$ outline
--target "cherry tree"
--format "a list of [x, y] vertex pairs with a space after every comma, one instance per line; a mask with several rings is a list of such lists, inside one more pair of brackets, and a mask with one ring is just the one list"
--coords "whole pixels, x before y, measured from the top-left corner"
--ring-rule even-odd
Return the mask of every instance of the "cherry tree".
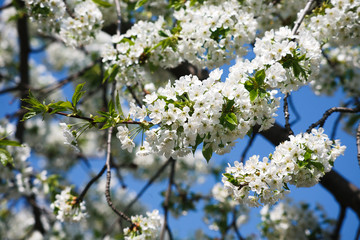
[[[1, 191], [0, 238], [6, 239], [177, 239], [183, 236], [174, 218], [181, 218], [191, 212], [198, 212], [203, 220], [207, 229], [199, 229], [191, 234], [191, 239], [339, 239], [347, 208], [360, 217], [360, 196], [358, 187], [333, 169], [337, 158], [342, 155], [350, 161], [360, 161], [360, 46], [360, 2], [348, 0], [315, 1], [295, 0], [268, 1], [244, 0], [217, 1], [209, 0], [84, 0], [6, 0], [0, 2], [0, 93], [11, 106], [0, 123], [0, 187]], [[308, 116], [299, 116], [291, 97], [307, 87], [317, 95], [331, 96], [343, 91], [342, 102], [322, 111], [320, 118], [305, 125], [294, 127], [298, 118], [313, 119]], [[300, 188], [310, 188], [320, 183], [335, 199], [340, 207], [337, 219], [329, 218], [322, 207], [290, 200], [288, 194]], [[345, 153], [346, 148], [336, 136], [336, 130], [341, 127], [356, 140], [357, 156]], [[251, 209], [259, 208], [259, 231], [244, 235], [241, 228], [252, 216]], [[154, 183], [161, 183], [160, 200], [152, 206], [140, 199], [153, 191]], [[259, 135], [273, 144], [273, 150], [262, 156]], [[228, 154], [239, 146], [243, 146], [241, 156], [232, 160]], [[141, 180], [143, 186], [135, 192], [133, 181]], [[206, 191], [199, 190], [199, 185], [211, 187]], [[358, 240], [360, 233], [359, 227], [354, 235]], [[250, 149], [257, 154], [248, 157]], [[333, 115], [338, 117], [330, 124]]]

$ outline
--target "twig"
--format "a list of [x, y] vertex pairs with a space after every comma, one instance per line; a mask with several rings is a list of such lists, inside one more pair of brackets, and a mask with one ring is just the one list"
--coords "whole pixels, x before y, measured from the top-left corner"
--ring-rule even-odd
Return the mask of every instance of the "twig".
[[65, 0], [63, 0], [63, 1], [65, 5], [66, 12], [68, 13], [71, 18], [75, 19], [76, 18], [73, 12], [69, 9], [68, 5]]
[[139, 192], [136, 196], [126, 207], [124, 211], [125, 213], [131, 208], [133, 204], [135, 204], [138, 200], [152, 184], [160, 175], [165, 169], [169, 164], [171, 161], [171, 159], [168, 159], [155, 174], [149, 180], [146, 184]]
[[[252, 134], [252, 135], [249, 140], [247, 145], [244, 150], [241, 156], [241, 158], [240, 160], [243, 164], [247, 153], [252, 145], [255, 138], [257, 134], [258, 133], [254, 131]], [[254, 130], [256, 129], [254, 128], [253, 128]]]
[[286, 129], [289, 133], [289, 135], [293, 135], [294, 134], [291, 128], [289, 121], [290, 116], [289, 112], [287, 99], [289, 96], [289, 95], [287, 92], [284, 97], [284, 104], [283, 108], [285, 119], [285, 127]]
[[310, 133], [312, 129], [318, 126], [322, 127], [327, 119], [332, 113], [336, 112], [349, 113], [353, 113], [360, 112], [360, 106], [356, 106], [358, 107], [351, 109], [353, 108], [339, 107], [334, 107], [329, 109], [324, 113], [322, 118], [316, 122], [311, 125], [307, 130], [307, 131], [305, 132]]
[[134, 99], [137, 104], [137, 105], [141, 107], [143, 105], [141, 101], [138, 99], [131, 86], [127, 86], [127, 88], [131, 95]]
[[82, 76], [89, 70], [92, 68], [98, 63], [99, 59], [98, 59], [80, 71], [69, 76], [59, 81], [58, 83], [49, 85], [39, 89], [35, 89], [35, 91], [38, 91], [44, 95], [47, 95], [54, 91], [71, 82]]
[[244, 239], [241, 235], [236, 225], [236, 215], [234, 210], [233, 215], [233, 220], [231, 225], [233, 228], [236, 235], [239, 240], [244, 240]]
[[309, 0], [306, 5], [302, 12], [301, 16], [298, 19], [295, 23], [295, 24], [292, 30], [292, 35], [295, 35], [301, 24], [312, 4], [315, 1], [313, 0]]
[[291, 126], [292, 125], [296, 123], [301, 119], [301, 115], [298, 112], [294, 104], [293, 103], [293, 99], [290, 94], [288, 97], [288, 102], [290, 109], [292, 109], [293, 112], [295, 116], [295, 119], [290, 122]]
[[115, 0], [116, 9], [117, 17], [117, 35], [121, 35], [121, 10], [119, 0]]
[[[163, 205], [164, 213], [164, 221], [163, 226], [161, 231], [160, 240], [164, 240], [165, 236], [165, 233], [166, 229], [169, 229], [168, 220], [168, 212], [169, 204], [171, 193], [172, 186], [174, 182], [175, 169], [176, 161], [172, 158], [170, 158], [171, 164], [171, 168], [169, 178], [169, 182], [168, 187], [166, 193], [165, 200]], [[169, 235], [170, 237], [172, 236], [170, 235]], [[172, 239], [171, 237], [170, 239]], [[168, 231], [169, 233], [169, 230]]]
[[94, 183], [102, 176], [106, 169], [106, 165], [104, 165], [100, 172], [93, 178], [91, 179], [81, 193], [77, 199], [77, 203], [80, 203], [81, 202], [92, 185]]
[[332, 235], [332, 239], [334, 240], [338, 240], [340, 235], [340, 231], [344, 220], [345, 218], [346, 212], [346, 208], [345, 206], [341, 206], [340, 213], [337, 221], [336, 226]]
[[359, 165], [360, 167], [360, 122], [358, 125], [356, 136], [357, 152], [357, 156]]
[[108, 131], [107, 146], [106, 168], [107, 170], [106, 188], [105, 192], [106, 200], [111, 209], [120, 217], [127, 221], [128, 222], [133, 226], [133, 224], [130, 218], [122, 212], [116, 209], [113, 205], [110, 194], [111, 172], [110, 160], [111, 156], [111, 140], [113, 129], [113, 127], [110, 127]]

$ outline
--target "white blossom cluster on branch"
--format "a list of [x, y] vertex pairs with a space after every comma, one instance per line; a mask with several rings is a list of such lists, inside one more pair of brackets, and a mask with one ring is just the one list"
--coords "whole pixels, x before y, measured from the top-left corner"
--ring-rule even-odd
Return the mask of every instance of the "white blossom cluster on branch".
[[299, 134], [295, 136], [291, 135], [289, 140], [284, 142], [277, 146], [273, 154], [269, 154], [269, 158], [265, 157], [259, 162], [259, 156], [255, 155], [249, 158], [245, 164], [235, 161], [234, 166], [229, 165], [224, 174], [222, 180], [225, 186], [235, 199], [250, 206], [261, 206], [261, 204], [273, 204], [283, 197], [289, 190], [287, 183], [300, 187], [311, 187], [318, 183], [320, 179], [325, 173], [329, 172], [334, 164], [335, 159], [344, 152], [346, 146], [341, 146], [339, 140], [331, 141], [326, 134], [323, 133], [323, 129], [319, 128], [318, 130], [314, 129], [309, 133]]
[[56, 218], [62, 222], [67, 221], [79, 221], [83, 219], [87, 216], [85, 203], [86, 202], [82, 201], [78, 203], [77, 201], [77, 197], [71, 194], [71, 189], [70, 187], [66, 187], [61, 193], [56, 195], [55, 198], [56, 199], [50, 206], [53, 210], [56, 216]]
[[58, 0], [28, 0], [26, 1], [28, 8], [29, 14], [32, 20], [38, 22], [39, 30], [46, 33], [58, 33], [66, 45], [74, 47], [90, 43], [100, 31], [102, 26], [102, 14], [101, 12], [94, 2], [88, 0], [77, 4], [69, 17], [66, 11], [66, 7], [64, 1]]
[[124, 239], [127, 240], [132, 240], [130, 239], [138, 240], [145, 239], [143, 240], [150, 239], [159, 239], [160, 235], [160, 230], [162, 222], [162, 220], [159, 214], [159, 210], [154, 210], [151, 212], [147, 212], [145, 217], [141, 215], [131, 216], [131, 220], [135, 226], [133, 226], [131, 230], [129, 227], [128, 227], [123, 230], [124, 234]]

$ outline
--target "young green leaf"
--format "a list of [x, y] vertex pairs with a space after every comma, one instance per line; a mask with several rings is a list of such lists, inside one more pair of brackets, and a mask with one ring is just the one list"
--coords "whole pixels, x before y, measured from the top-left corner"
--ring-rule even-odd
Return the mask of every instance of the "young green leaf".
[[99, 6], [107, 8], [112, 7], [112, 4], [109, 3], [105, 1], [101, 0], [92, 0], [93, 2]]
[[11, 146], [15, 146], [19, 147], [22, 146], [21, 143], [20, 143], [16, 141], [9, 140], [3, 139], [0, 140], [0, 145]]
[[252, 103], [257, 97], [258, 95], [258, 89], [254, 89], [250, 91], [250, 99]]
[[135, 6], [135, 10], [136, 10], [142, 6], [147, 2], [149, 1], [147, 0], [138, 0]]
[[202, 153], [207, 162], [209, 162], [211, 158], [213, 153], [213, 148], [212, 150], [211, 144], [208, 144], [208, 146], [204, 146], [202, 150]]
[[235, 125], [236, 127], [237, 123], [237, 119], [236, 115], [232, 112], [228, 113], [227, 113], [225, 117], [225, 120], [232, 125]]
[[86, 91], [82, 91], [83, 87], [85, 83], [81, 83], [83, 84], [78, 84], [75, 89], [75, 91], [72, 97], [72, 103], [75, 108], [77, 104], [85, 92]]
[[115, 77], [117, 74], [120, 68], [118, 65], [114, 64], [113, 66], [105, 71], [104, 77], [102, 83], [106, 83], [105, 82], [108, 78], [110, 83], [111, 82], [115, 79]]
[[255, 81], [257, 82], [258, 86], [262, 86], [264, 82], [266, 74], [265, 76], [265, 70], [263, 69], [258, 71], [255, 74]]

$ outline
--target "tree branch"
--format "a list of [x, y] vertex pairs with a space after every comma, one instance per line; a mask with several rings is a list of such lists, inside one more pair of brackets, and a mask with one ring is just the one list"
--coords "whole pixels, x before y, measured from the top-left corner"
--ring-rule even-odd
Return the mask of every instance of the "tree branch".
[[297, 32], [302, 22], [305, 17], [311, 6], [314, 1], [315, 0], [309, 0], [306, 5], [302, 12], [301, 16], [299, 17], [294, 26], [292, 30], [292, 34], [295, 35]]
[[[172, 158], [170, 158], [171, 165], [171, 169], [170, 171], [168, 188], [167, 189], [165, 199], [163, 206], [164, 212], [164, 221], [163, 226], [161, 231], [160, 240], [164, 240], [165, 236], [165, 233], [166, 229], [169, 229], [168, 220], [169, 203], [170, 199], [172, 186], [174, 182], [175, 168], [176, 162], [177, 161]], [[169, 233], [169, 230], [168, 231]], [[171, 234], [170, 235], [171, 237]]]
[[293, 135], [294, 134], [291, 128], [289, 121], [290, 113], [289, 115], [288, 103], [287, 98], [288, 100], [289, 95], [287, 92], [284, 97], [284, 104], [283, 108], [285, 119], [285, 127], [286, 129], [289, 133], [289, 135]]
[[316, 122], [311, 125], [306, 131], [308, 133], [310, 133], [312, 129], [318, 126], [322, 127], [327, 119], [332, 113], [336, 112], [349, 113], [353, 113], [360, 112], [360, 106], [356, 106], [358, 107], [351, 109], [353, 108], [339, 107], [334, 107], [329, 109], [324, 113], [322, 118]]
[[105, 171], [107, 166], [105, 164], [104, 166], [101, 170], [95, 177], [91, 179], [81, 193], [77, 199], [77, 203], [80, 203], [84, 198], [88, 190], [89, 190], [93, 183], [94, 183], [102, 176]]
[[336, 226], [332, 235], [332, 239], [334, 240], [338, 240], [340, 235], [340, 231], [344, 220], [345, 219], [346, 211], [346, 207], [342, 206], [341, 205], [340, 212], [336, 225]]

